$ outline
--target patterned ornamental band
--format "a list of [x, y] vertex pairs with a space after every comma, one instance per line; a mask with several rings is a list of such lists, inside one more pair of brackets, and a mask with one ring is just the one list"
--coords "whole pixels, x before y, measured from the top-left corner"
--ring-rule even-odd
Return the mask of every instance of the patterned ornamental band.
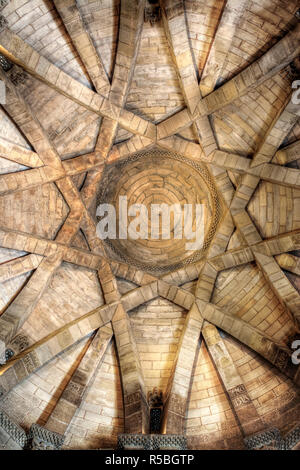
[[282, 438], [280, 431], [276, 428], [272, 428], [266, 431], [248, 437], [244, 439], [245, 444], [247, 449], [252, 450], [256, 450], [264, 448], [272, 449], [277, 450], [290, 450], [300, 443], [300, 426], [297, 426], [284, 437], [286, 438]]
[[187, 441], [185, 436], [181, 435], [162, 435], [154, 434], [156, 435], [136, 434], [120, 434], [118, 437], [118, 449], [155, 450], [187, 450]]

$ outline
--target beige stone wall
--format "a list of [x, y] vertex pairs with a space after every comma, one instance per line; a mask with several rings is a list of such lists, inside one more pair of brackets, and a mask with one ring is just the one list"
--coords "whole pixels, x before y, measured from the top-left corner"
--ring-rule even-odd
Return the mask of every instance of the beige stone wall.
[[[33, 271], [29, 271], [29, 272], [8, 280], [1, 282], [0, 287], [0, 307], [1, 311], [4, 311], [11, 301], [18, 293], [22, 289], [26, 282], [30, 277]], [[20, 252], [15, 252], [12, 258], [16, 258], [20, 256]], [[5, 249], [1, 249], [1, 251], [6, 251]]]
[[[212, 215], [220, 203], [215, 197], [216, 190], [203, 167], [199, 166], [194, 168], [187, 162], [171, 160], [172, 153], [149, 152], [135, 161], [128, 162], [125, 167], [116, 167], [107, 172], [104, 180], [107, 185], [107, 189], [101, 196], [97, 204], [110, 202], [116, 209], [117, 219], [117, 226], [119, 222], [119, 203], [120, 197], [127, 197], [128, 208], [135, 204], [144, 204], [147, 210], [147, 227], [145, 233], [143, 228], [136, 228], [142, 231], [143, 239], [134, 240], [131, 236], [123, 240], [110, 240], [110, 245], [119, 253], [124, 253], [126, 263], [134, 263], [138, 260], [151, 271], [154, 267], [166, 270], [166, 266], [175, 266], [191, 257], [195, 256], [195, 251], [186, 248], [188, 241], [183, 225], [181, 217], [178, 223], [174, 214], [170, 213], [170, 236], [168, 233], [166, 227], [162, 227], [162, 217], [156, 219], [152, 214], [154, 205], [164, 204], [170, 207], [176, 204], [180, 204], [182, 208], [186, 203], [194, 207], [198, 204], [202, 204], [203, 216], [203, 232], [204, 241], [208, 244], [214, 233], [216, 225], [212, 220]], [[181, 238], [175, 238], [174, 227], [175, 222], [181, 230]], [[191, 213], [193, 231], [195, 231], [196, 210]], [[152, 235], [152, 227], [157, 230], [157, 240]], [[128, 225], [132, 219], [128, 218]]]
[[77, 3], [84, 22], [90, 34], [98, 53], [101, 58], [107, 74], [111, 78], [113, 73], [117, 42], [118, 33], [120, 1], [116, 0], [112, 2], [109, 0], [91, 0], [87, 1], [83, 0], [79, 0]]
[[33, 47], [52, 62], [83, 83], [89, 85], [89, 80], [76, 51], [67, 35], [60, 19], [51, 1], [47, 0], [13, 0], [2, 10], [12, 31], [17, 33]]
[[[61, 166], [60, 159], [67, 160], [93, 151], [98, 140], [97, 151], [106, 156], [111, 144], [129, 139], [133, 134], [114, 121], [120, 109], [109, 105], [91, 91], [92, 82], [52, 2], [48, 0], [12, 0], [1, 12], [7, 19], [9, 28], [44, 57], [87, 87], [71, 82], [72, 90], [64, 88], [66, 76], [60, 75], [59, 82], [68, 98], [52, 88], [57, 70], [52, 68], [48, 85], [24, 72], [24, 83], [17, 87], [46, 132], [39, 132], [39, 146], [47, 163]], [[180, 39], [188, 38], [192, 53], [192, 71], [187, 69], [187, 78], [193, 77], [195, 65], [197, 78], [205, 77], [207, 64], [218, 65], [220, 56], [224, 58], [217, 86], [240, 72], [277, 42], [290, 28], [298, 4], [296, 0], [249, 0], [224, 43], [216, 41], [216, 30], [229, 3], [222, 0], [186, 0], [184, 4], [187, 29]], [[170, 128], [177, 134], [174, 140], [193, 159], [203, 161], [206, 155], [198, 145], [204, 120], [199, 120], [200, 136], [185, 109], [172, 128], [172, 119], [158, 128], [146, 121], [162, 121], [186, 106], [182, 89], [188, 90], [188, 78], [184, 88], [180, 82], [184, 74], [184, 56], [174, 62], [163, 25], [162, 21], [152, 25], [143, 23], [140, 45], [126, 101], [126, 83], [118, 76], [116, 90], [120, 86], [124, 106], [146, 120], [122, 110], [120, 124], [147, 137], [146, 144], [154, 143], [157, 128], [159, 136], [169, 135]], [[285, 271], [281, 272], [273, 259], [262, 254], [257, 260], [263, 260], [271, 270], [264, 278], [263, 267], [253, 261], [218, 273], [210, 301], [233, 317], [237, 317], [274, 340], [289, 346], [295, 330], [291, 314], [279, 301], [293, 296], [288, 305], [297, 308], [297, 294], [287, 287], [285, 275], [300, 292], [299, 275]], [[287, 99], [293, 78], [289, 66], [211, 115], [212, 135], [207, 120], [208, 144], [215, 148], [215, 140], [221, 150], [237, 154], [245, 168], [258, 150]], [[91, 247], [98, 255], [102, 248], [94, 236], [93, 220], [85, 209], [76, 190], [81, 188], [86, 175], [86, 167], [83, 172], [69, 180], [69, 193], [63, 196], [67, 178], [22, 191], [15, 191], [14, 183], [26, 180], [26, 172], [10, 179], [9, 194], [0, 197], [1, 228], [22, 231], [53, 240], [73, 208], [77, 229], [81, 224], [76, 218], [83, 211], [85, 218], [83, 226]], [[56, 263], [49, 261], [54, 277], [41, 276], [41, 290], [45, 285], [45, 291], [31, 312], [30, 301], [37, 296], [33, 285], [24, 297], [29, 316], [18, 332], [25, 346], [31, 345], [104, 303], [97, 271], [63, 261], [55, 272]], [[159, 296], [130, 311], [127, 324], [131, 329], [138, 366], [132, 368], [134, 377], [144, 376], [145, 394], [157, 386], [165, 393], [172, 390], [172, 374], [175, 369], [182, 331], [187, 331], [184, 348], [188, 349], [189, 328], [184, 329], [187, 310]], [[190, 448], [227, 449], [243, 447], [241, 429], [211, 357], [202, 338], [194, 362], [190, 389], [184, 426]], [[116, 344], [121, 345], [119, 337], [108, 348], [87, 392], [66, 433], [65, 449], [112, 448], [116, 446], [117, 434], [124, 431], [122, 381]], [[251, 400], [265, 427], [276, 426], [284, 433], [300, 421], [299, 391], [294, 384], [266, 361], [231, 337], [222, 335]], [[84, 338], [31, 374], [11, 391], [0, 404], [13, 420], [27, 431], [32, 423], [45, 424], [82, 357], [89, 339]], [[300, 202], [299, 177], [290, 169], [284, 185], [261, 181], [254, 190], [256, 178], [242, 188], [249, 195], [245, 209], [249, 215], [246, 228], [251, 228], [250, 216], [257, 230], [256, 237], [269, 238], [300, 228]], [[89, 34], [109, 79], [113, 76], [117, 51], [120, 8], [120, 0], [77, 0], [85, 31]], [[31, 279], [34, 271], [23, 266], [21, 257], [26, 257], [26, 252], [0, 248], [0, 313], [4, 312]], [[25, 137], [5, 112], [0, 107], [0, 174], [20, 172], [30, 167], [5, 158], [3, 147], [13, 144], [20, 146], [21, 159], [34, 162], [36, 169], [42, 164]], [[198, 184], [178, 162], [178, 172], [167, 170], [163, 176], [146, 174], [127, 190], [132, 193], [146, 182], [151, 193], [156, 185], [168, 194], [188, 181], [186, 202]], [[227, 173], [224, 159], [236, 161], [234, 156], [217, 155], [225, 168], [210, 165], [220, 192], [229, 197], [241, 182], [241, 166]], [[116, 284], [105, 266], [99, 274], [107, 288], [106, 297], [115, 299], [139, 285], [119, 278]], [[217, 251], [228, 249], [243, 248], [251, 238], [243, 237], [240, 230], [219, 232]], [[183, 284], [181, 288], [193, 294], [210, 295], [215, 272], [208, 264], [200, 275], [200, 288], [196, 291], [196, 281]], [[70, 239], [71, 246], [89, 250], [85, 236], [80, 230], [72, 239], [67, 228], [61, 239]], [[284, 135], [283, 147], [300, 139], [300, 123]], [[281, 171], [266, 165], [265, 177], [269, 179], [268, 170], [278, 172], [273, 180], [281, 182]], [[43, 60], [31, 67], [43, 77]], [[275, 294], [270, 285], [270, 276], [278, 275]], [[167, 295], [168, 285], [160, 283], [160, 295]], [[150, 294], [146, 290], [132, 297], [134, 301]], [[99, 256], [93, 255], [93, 267], [99, 269]], [[165, 244], [155, 255], [166, 257]], [[78, 251], [68, 259], [78, 261], [82, 252]], [[300, 159], [287, 166], [300, 169]], [[134, 144], [128, 143], [128, 155], [135, 150]], [[235, 221], [241, 222], [246, 213], [242, 211]], [[123, 72], [130, 82], [130, 74], [125, 65]], [[176, 300], [186, 298], [179, 289]], [[84, 201], [92, 196], [88, 192], [82, 195]], [[186, 119], [188, 125], [182, 130], [182, 119]], [[175, 274], [170, 282], [179, 284]], [[146, 200], [142, 191], [138, 202]], [[28, 173], [28, 186], [34, 173]], [[235, 94], [229, 85], [226, 92]], [[13, 259], [9, 269], [4, 265]], [[202, 192], [200, 183], [196, 197]], [[207, 88], [199, 86], [204, 95]], [[39, 259], [32, 260], [37, 268]], [[52, 142], [58, 154], [50, 148]], [[298, 177], [297, 188], [292, 185]]]
[[[67, 431], [64, 445], [64, 449], [83, 449], [112, 448], [116, 447], [117, 434], [123, 432], [123, 404], [119, 368], [114, 342], [112, 343], [105, 355], [102, 363], [99, 367], [92, 381], [91, 387], [87, 392], [84, 402], [76, 414], [70, 426]], [[20, 384], [1, 402], [1, 409], [8, 413], [12, 419], [26, 430], [35, 422], [41, 425], [45, 424], [58, 399], [77, 367], [87, 340], [84, 340], [61, 355]]]
[[285, 342], [294, 331], [293, 323], [287, 312], [280, 304], [278, 299], [275, 295], [258, 268], [254, 265], [249, 264], [240, 267], [222, 271], [218, 276], [215, 289], [211, 301], [232, 315], [235, 315], [255, 327], [277, 340]]
[[[228, 397], [220, 381], [210, 357], [204, 344], [202, 343], [199, 350], [194, 372], [186, 423], [186, 431], [190, 448], [211, 449], [243, 448], [241, 429], [232, 410]], [[239, 373], [242, 378], [247, 391], [259, 415], [263, 421], [265, 428], [276, 426], [285, 434], [292, 429], [299, 420], [300, 413], [299, 396], [299, 389], [289, 380], [247, 348], [243, 346], [230, 337], [226, 335], [224, 340], [227, 348]]]
[[95, 114], [88, 111], [84, 108], [73, 101], [50, 89], [46, 85], [35, 79], [27, 75], [23, 93], [29, 105], [44, 128], [48, 133], [56, 148], [63, 160], [68, 158], [93, 151], [95, 146], [99, 130], [101, 119]]
[[289, 93], [291, 80], [284, 71], [252, 90], [247, 94], [239, 98], [219, 111], [215, 112], [212, 117], [218, 138], [220, 147], [226, 151], [241, 154], [248, 157], [253, 155], [276, 115], [283, 105]]
[[62, 223], [68, 214], [69, 209], [64, 199], [55, 185], [51, 183], [25, 191], [15, 193], [2, 197], [0, 201], [0, 211], [3, 217], [6, 221], [6, 227], [12, 229], [35, 234], [45, 238], [54, 239]]
[[21, 383], [1, 401], [1, 408], [18, 424], [26, 430], [30, 428], [31, 424], [36, 423], [44, 425], [47, 419], [63, 390], [70, 379], [72, 374], [76, 368], [86, 341], [86, 339], [78, 344], [73, 346], [67, 351], [59, 356], [36, 372], [30, 375], [31, 376]]
[[[298, 4], [296, 0], [276, 0], [271, 2], [268, 0], [248, 0], [242, 17], [237, 25], [230, 49], [226, 56], [225, 64], [221, 76], [223, 80], [227, 80], [238, 73], [247, 65], [262, 55], [264, 51], [268, 50], [272, 44], [276, 43], [276, 36], [282, 36], [289, 28], [288, 26], [298, 8]], [[208, 3], [215, 5], [221, 3], [216, 1]]]
[[8, 141], [13, 142], [26, 148], [30, 148], [30, 146], [27, 142], [25, 138], [22, 136], [17, 127], [9, 117], [4, 111], [1, 107], [0, 110], [0, 136], [7, 139]]
[[293, 143], [298, 140], [299, 140], [300, 134], [300, 123], [296, 123], [288, 137], [287, 136], [285, 144], [288, 145]]
[[[174, 65], [171, 57], [169, 53], [167, 40], [161, 22], [152, 25], [148, 23], [144, 24], [139, 52], [127, 101], [127, 108], [135, 111], [153, 121], [159, 121], [165, 116], [176, 110], [182, 108], [184, 103]], [[146, 96], [145, 89], [147, 90]]]
[[87, 269], [67, 263], [63, 263], [54, 275], [50, 284], [32, 314], [19, 332], [29, 337], [32, 342], [39, 340], [61, 327], [65, 324], [87, 313], [103, 303], [103, 299], [96, 273]]
[[96, 373], [91, 387], [88, 391], [84, 402], [78, 411], [66, 433], [66, 439], [64, 445], [64, 449], [82, 449], [115, 448], [117, 443], [117, 434], [123, 432], [123, 402], [118, 361], [115, 345], [113, 342], [105, 354], [103, 362]]
[[185, 3], [186, 14], [189, 31], [189, 35], [196, 65], [199, 71], [199, 76], [204, 68], [210, 48], [211, 42], [214, 36], [216, 27], [220, 18], [222, 9], [225, 4], [222, 0], [212, 0], [207, 2], [206, 0], [187, 0]]
[[247, 390], [259, 414], [265, 423], [266, 427], [277, 426], [284, 434], [291, 429], [299, 422], [300, 414], [299, 388], [292, 383], [287, 377], [279, 373], [278, 370], [268, 364], [264, 361], [256, 354], [229, 337], [226, 337], [226, 345], [238, 370], [243, 380]]

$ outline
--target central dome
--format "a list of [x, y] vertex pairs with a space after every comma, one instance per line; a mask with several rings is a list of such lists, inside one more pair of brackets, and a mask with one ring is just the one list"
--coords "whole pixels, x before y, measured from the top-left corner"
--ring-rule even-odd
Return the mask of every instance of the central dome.
[[[99, 192], [97, 205], [108, 203], [114, 206], [116, 213], [116, 238], [105, 238], [105, 245], [110, 255], [144, 270], [162, 272], [174, 269], [201, 258], [208, 247], [216, 229], [220, 216], [218, 196], [206, 167], [199, 162], [189, 160], [174, 153], [157, 149], [152, 149], [148, 151], [136, 154], [116, 164], [106, 168], [103, 185], [106, 189]], [[199, 217], [204, 225], [204, 240], [200, 247], [190, 249], [189, 244], [195, 241], [195, 237], [188, 239], [188, 234], [182, 223], [182, 238], [174, 238], [174, 213], [170, 210], [170, 237], [164, 224], [162, 228], [162, 217], [155, 218], [152, 211], [160, 204], [164, 204], [170, 208], [175, 204], [182, 210], [182, 221], [185, 221], [184, 212], [185, 205], [190, 204], [193, 234], [199, 225]], [[143, 204], [146, 209], [145, 213], [146, 223], [148, 229], [143, 238], [133, 239], [129, 233], [127, 239], [120, 239], [118, 229], [120, 220], [119, 218], [120, 200], [126, 196], [128, 208], [135, 204]], [[202, 205], [201, 215], [196, 219], [196, 205]], [[159, 235], [156, 240], [151, 233], [151, 227]], [[129, 226], [134, 217], [129, 215], [127, 219]], [[103, 217], [97, 217], [98, 223]]]

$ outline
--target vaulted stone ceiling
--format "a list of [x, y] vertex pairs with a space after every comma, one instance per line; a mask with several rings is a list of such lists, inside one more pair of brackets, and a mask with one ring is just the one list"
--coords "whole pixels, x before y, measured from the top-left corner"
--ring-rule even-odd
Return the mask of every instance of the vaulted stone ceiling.
[[[299, 400], [299, 367], [291, 361], [293, 340], [299, 338], [300, 306], [299, 288], [300, 212], [299, 106], [292, 101], [292, 82], [298, 78], [300, 41], [298, 1], [290, 0], [161, 0], [161, 4], [140, 0], [0, 0], [0, 78], [6, 85], [6, 102], [0, 109], [0, 262], [1, 298], [0, 337], [2, 360], [0, 371], [2, 447], [24, 447], [28, 428], [49, 446], [60, 446], [64, 435], [63, 449], [115, 448], [118, 434], [149, 433], [149, 395], [155, 386], [163, 392], [164, 414], [161, 433], [185, 435], [191, 449], [235, 449], [272, 443], [289, 449], [299, 442], [300, 405]], [[96, 203], [105, 195], [114, 201], [120, 193], [145, 203], [205, 200], [208, 230], [206, 248], [192, 260], [179, 244], [120, 243], [113, 249], [96, 237]], [[263, 435], [257, 440], [243, 441], [259, 431]]]

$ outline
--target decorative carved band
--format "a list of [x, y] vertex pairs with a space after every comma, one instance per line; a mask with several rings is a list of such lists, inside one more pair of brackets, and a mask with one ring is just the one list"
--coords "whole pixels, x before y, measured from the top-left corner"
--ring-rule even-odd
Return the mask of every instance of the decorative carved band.
[[162, 450], [166, 449], [173, 450], [186, 450], [187, 444], [186, 437], [182, 435], [175, 435], [143, 434], [119, 434], [118, 437], [118, 449], [131, 449], [158, 450]]
[[30, 342], [27, 336], [23, 334], [19, 334], [15, 336], [9, 344], [9, 349], [11, 349], [12, 350], [14, 355], [16, 355], [25, 350], [29, 347], [30, 343]]
[[163, 392], [156, 387], [154, 387], [152, 393], [150, 390], [147, 397], [148, 405], [150, 409], [150, 434], [159, 434], [161, 431], [161, 424], [163, 412]]
[[227, 391], [233, 404], [235, 408], [238, 408], [248, 404], [251, 403], [251, 400], [244, 385], [245, 384], [241, 384]]

